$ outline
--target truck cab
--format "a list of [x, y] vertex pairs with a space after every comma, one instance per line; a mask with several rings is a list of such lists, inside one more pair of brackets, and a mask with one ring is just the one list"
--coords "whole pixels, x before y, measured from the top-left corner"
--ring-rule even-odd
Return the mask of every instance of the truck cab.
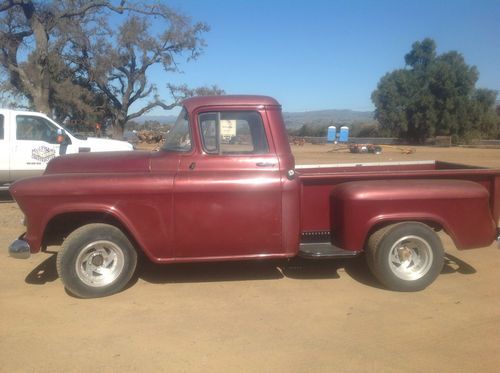
[[[200, 97], [186, 100], [178, 121], [163, 148], [163, 153], [178, 158], [178, 166], [173, 180], [174, 188], [174, 227], [172, 256], [180, 260], [219, 257], [233, 258], [237, 257], [290, 255], [295, 249], [296, 239], [283, 245], [289, 237], [298, 236], [298, 221], [295, 225], [296, 234], [283, 235], [283, 231], [289, 231], [286, 209], [298, 204], [299, 180], [289, 180], [286, 176], [287, 170], [293, 170], [294, 163], [281, 117], [281, 108], [277, 101], [268, 97], [248, 97], [228, 96], [217, 99], [217, 105], [213, 105], [213, 98]], [[159, 171], [166, 168], [164, 162], [169, 157], [159, 156], [152, 159], [152, 171]], [[294, 193], [293, 198], [286, 199], [289, 193]]]

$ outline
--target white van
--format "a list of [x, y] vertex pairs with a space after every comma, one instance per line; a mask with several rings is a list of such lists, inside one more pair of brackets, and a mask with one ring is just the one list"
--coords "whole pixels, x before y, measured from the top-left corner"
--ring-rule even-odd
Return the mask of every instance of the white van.
[[133, 150], [133, 146], [125, 141], [121, 141], [91, 137], [84, 139], [78, 138], [48, 117], [42, 113], [4, 109], [0, 109], [0, 189], [5, 189], [12, 182], [20, 178], [39, 175], [43, 173], [49, 160], [59, 155], [83, 152], [128, 151]]

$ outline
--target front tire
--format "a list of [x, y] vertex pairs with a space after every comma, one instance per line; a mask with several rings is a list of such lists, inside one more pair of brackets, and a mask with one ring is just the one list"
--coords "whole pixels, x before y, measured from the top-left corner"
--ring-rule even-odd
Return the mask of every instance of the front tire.
[[78, 297], [85, 298], [91, 298], [107, 296], [122, 290], [132, 277], [137, 263], [137, 253], [130, 241], [122, 231], [113, 225], [100, 224], [89, 224], [81, 227], [72, 232], [65, 240], [60, 251], [57, 256], [57, 271], [67, 290]]
[[436, 233], [427, 225], [417, 222], [409, 222], [390, 225], [379, 230], [372, 234], [368, 240], [366, 257], [369, 268], [378, 280], [389, 289], [399, 291], [419, 291], [430, 285], [441, 272], [444, 262], [444, 252], [442, 244]]

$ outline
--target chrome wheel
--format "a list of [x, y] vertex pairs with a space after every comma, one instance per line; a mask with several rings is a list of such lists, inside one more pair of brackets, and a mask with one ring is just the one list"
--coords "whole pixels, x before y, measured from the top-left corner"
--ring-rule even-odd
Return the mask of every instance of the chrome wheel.
[[124, 268], [125, 257], [122, 249], [117, 245], [110, 241], [101, 240], [93, 242], [85, 246], [80, 252], [76, 259], [75, 265], [76, 273], [79, 279], [85, 284], [92, 287], [101, 287], [109, 285], [119, 277]]
[[390, 250], [388, 260], [390, 269], [394, 274], [394, 275], [403, 280], [410, 281], [418, 280], [427, 274], [433, 263], [433, 252], [431, 247], [427, 241], [417, 236], [410, 235], [401, 238], [394, 243]]

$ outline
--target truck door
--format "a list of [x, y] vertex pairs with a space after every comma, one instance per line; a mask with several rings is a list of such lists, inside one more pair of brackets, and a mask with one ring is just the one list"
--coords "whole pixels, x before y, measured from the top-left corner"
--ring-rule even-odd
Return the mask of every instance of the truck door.
[[0, 185], [1, 185], [10, 181], [9, 163], [10, 159], [9, 148], [9, 141], [8, 134], [9, 136], [7, 125], [7, 121], [4, 114], [0, 112]]
[[246, 257], [280, 253], [282, 249], [281, 238], [281, 188], [279, 163], [264, 125], [266, 119], [265, 112], [246, 110], [196, 112], [191, 120], [195, 122], [191, 127], [198, 140], [195, 154], [181, 158], [179, 170], [175, 180], [174, 191], [175, 251], [178, 258]]
[[15, 115], [15, 131], [13, 131], [11, 145], [11, 157], [10, 161], [11, 177], [15, 179], [42, 174], [50, 160], [59, 154], [59, 149], [60, 145], [57, 142], [57, 128], [54, 124], [42, 117], [26, 114]]

